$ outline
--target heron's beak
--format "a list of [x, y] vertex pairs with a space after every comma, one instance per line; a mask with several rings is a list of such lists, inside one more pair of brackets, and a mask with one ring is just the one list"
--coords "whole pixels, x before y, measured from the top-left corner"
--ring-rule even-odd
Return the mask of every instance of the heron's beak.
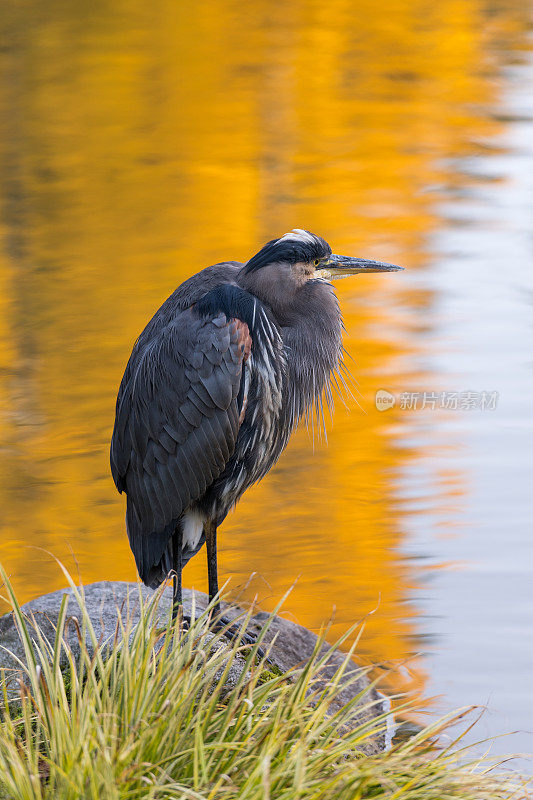
[[404, 270], [403, 267], [385, 262], [375, 261], [367, 259], [331, 254], [321, 265], [317, 272], [318, 276], [334, 279], [343, 278], [359, 273], [373, 273]]

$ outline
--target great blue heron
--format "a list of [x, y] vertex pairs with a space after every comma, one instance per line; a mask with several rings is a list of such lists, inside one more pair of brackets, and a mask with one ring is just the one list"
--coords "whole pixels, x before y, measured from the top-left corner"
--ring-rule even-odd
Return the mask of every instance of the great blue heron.
[[337, 298], [329, 279], [358, 273], [392, 271], [402, 268], [388, 263], [334, 255], [325, 239], [299, 228], [265, 244], [247, 263], [226, 262], [207, 267], [181, 284], [153, 316], [134, 346], [118, 392], [115, 425], [111, 445], [111, 470], [118, 490], [127, 494], [126, 528], [141, 580], [155, 589], [173, 571], [173, 612], [181, 604], [181, 568], [206, 544], [210, 600], [218, 594], [217, 555], [217, 528], [247, 488], [265, 476], [280, 456], [299, 420], [325, 395], [330, 396], [330, 382], [342, 361], [342, 320]]

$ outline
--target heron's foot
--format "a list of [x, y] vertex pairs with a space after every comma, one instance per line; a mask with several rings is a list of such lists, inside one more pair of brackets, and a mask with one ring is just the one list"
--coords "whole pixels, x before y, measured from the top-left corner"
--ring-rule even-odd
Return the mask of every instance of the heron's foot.
[[192, 623], [190, 615], [184, 613], [183, 606], [179, 605], [177, 608], [173, 609], [172, 622], [174, 625], [179, 617], [179, 621], [180, 631], [182, 634], [187, 632], [190, 628]]
[[[257, 644], [257, 637], [255, 634], [244, 631], [228, 617], [223, 616], [215, 619], [212, 626], [215, 630], [224, 632], [224, 636], [233, 641], [239, 640], [241, 645], [254, 646]], [[257, 647], [257, 656], [262, 659], [265, 657], [265, 652], [261, 647]]]
[[[190, 616], [186, 615], [181, 615], [180, 620], [180, 633], [182, 634], [187, 633], [189, 629], [191, 624], [191, 620]], [[159, 625], [155, 627], [155, 633], [159, 636], [165, 635], [168, 630], [166, 626]], [[175, 623], [175, 617], [172, 621], [172, 627]]]

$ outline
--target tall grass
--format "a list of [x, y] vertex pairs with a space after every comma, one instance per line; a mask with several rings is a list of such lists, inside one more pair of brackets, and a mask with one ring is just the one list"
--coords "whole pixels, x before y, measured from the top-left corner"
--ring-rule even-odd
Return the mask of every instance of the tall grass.
[[[447, 749], [436, 750], [433, 742], [440, 725], [431, 726], [410, 740], [378, 755], [368, 755], [368, 743], [382, 731], [386, 721], [381, 715], [371, 723], [362, 721], [358, 704], [373, 702], [365, 693], [335, 712], [331, 710], [349, 661], [325, 684], [319, 680], [324, 661], [320, 654], [320, 640], [310, 663], [288, 675], [274, 675], [256, 649], [243, 648], [238, 641], [230, 643], [209, 629], [210, 609], [200, 615], [185, 634], [168, 618], [162, 628], [157, 598], [146, 604], [139, 593], [140, 621], [134, 626], [129, 615], [119, 616], [116, 639], [103, 647], [85, 609], [82, 591], [70, 583], [82, 609], [77, 624], [79, 653], [76, 657], [63, 634], [68, 607], [63, 603], [53, 642], [48, 640], [25, 617], [4, 574], [6, 590], [24, 646], [26, 663], [15, 701], [8, 692], [6, 679], [2, 679], [3, 708], [0, 735], [0, 797], [12, 800], [68, 799], [121, 800], [177, 798], [196, 800], [240, 798], [248, 800], [354, 800], [358, 798], [387, 798], [391, 800], [490, 800], [527, 797], [525, 789], [487, 771], [487, 765]], [[231, 685], [225, 681], [230, 672], [238, 677]]]

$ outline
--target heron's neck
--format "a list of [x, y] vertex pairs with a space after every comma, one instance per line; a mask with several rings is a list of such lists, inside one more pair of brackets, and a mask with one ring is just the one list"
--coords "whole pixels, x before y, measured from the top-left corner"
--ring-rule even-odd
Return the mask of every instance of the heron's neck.
[[292, 425], [296, 424], [302, 416], [307, 416], [313, 404], [321, 408], [321, 400], [323, 393], [329, 406], [331, 399], [331, 390], [330, 385], [333, 374], [338, 370], [342, 357], [342, 320], [338, 301], [331, 285], [317, 281], [309, 281], [303, 289], [296, 311], [281, 325], [282, 336], [285, 348], [288, 367], [288, 377], [286, 391], [286, 402]]
[[313, 404], [320, 404], [323, 391], [329, 403], [331, 397], [330, 384], [332, 375], [339, 367], [342, 355], [342, 321], [338, 301], [331, 284], [321, 280], [308, 280], [299, 284], [291, 279], [291, 275], [283, 264], [276, 264], [248, 273], [242, 269], [237, 278], [238, 284], [268, 307], [281, 332], [287, 361], [288, 372], [284, 395], [284, 404], [287, 412], [289, 432], [302, 416], [306, 415]]
[[291, 315], [291, 312], [298, 310], [298, 301], [301, 284], [296, 281], [290, 269], [289, 265], [281, 263], [273, 263], [266, 268], [248, 272], [244, 267], [238, 275], [237, 281], [241, 287], [258, 299], [270, 309], [278, 325], [282, 326]]

